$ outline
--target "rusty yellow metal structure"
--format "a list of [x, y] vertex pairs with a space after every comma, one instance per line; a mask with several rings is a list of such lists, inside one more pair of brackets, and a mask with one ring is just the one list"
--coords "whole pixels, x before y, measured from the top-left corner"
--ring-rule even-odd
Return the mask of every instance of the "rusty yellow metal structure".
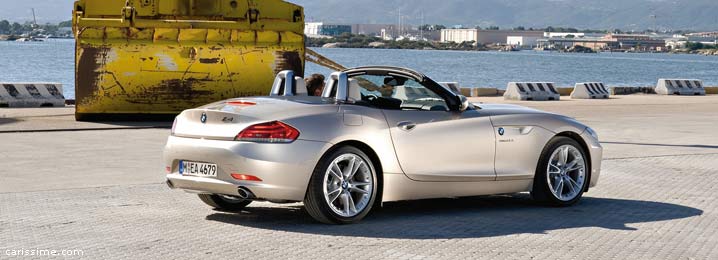
[[73, 27], [76, 38], [76, 116], [77, 120], [111, 120], [117, 118], [136, 119], [166, 117], [176, 114], [181, 110], [232, 97], [266, 95], [270, 90], [275, 74], [281, 70], [290, 69], [302, 76], [304, 68], [304, 15], [302, 7], [279, 0], [79, 0], [74, 3]]

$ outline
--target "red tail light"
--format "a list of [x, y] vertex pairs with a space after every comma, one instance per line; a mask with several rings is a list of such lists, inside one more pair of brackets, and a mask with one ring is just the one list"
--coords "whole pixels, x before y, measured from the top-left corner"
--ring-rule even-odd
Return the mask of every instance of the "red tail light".
[[238, 106], [251, 106], [256, 105], [256, 103], [248, 101], [238, 100], [236, 101], [229, 101], [226, 103], [227, 105]]
[[236, 136], [235, 140], [240, 141], [244, 141], [266, 143], [290, 143], [297, 139], [300, 134], [298, 130], [284, 123], [277, 121], [270, 122], [253, 125], [243, 130]]

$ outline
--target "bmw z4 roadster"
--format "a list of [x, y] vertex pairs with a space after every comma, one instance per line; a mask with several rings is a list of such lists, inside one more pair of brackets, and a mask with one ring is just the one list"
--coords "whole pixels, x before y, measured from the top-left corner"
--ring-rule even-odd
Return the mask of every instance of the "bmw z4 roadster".
[[602, 149], [596, 133], [589, 127], [571, 118], [515, 105], [470, 104], [465, 97], [413, 70], [395, 67], [374, 66], [349, 69], [331, 74], [321, 96], [308, 96], [304, 80], [290, 71], [279, 72], [269, 96], [231, 99], [184, 111], [176, 118], [164, 151], [168, 186], [196, 193], [203, 202], [219, 210], [234, 211], [241, 210], [253, 201], [288, 202], [303, 202], [306, 210], [316, 220], [325, 223], [343, 224], [358, 222], [382, 202], [421, 199], [529, 192], [536, 201], [550, 206], [567, 206], [577, 203], [588, 189], [596, 185], [600, 172]]

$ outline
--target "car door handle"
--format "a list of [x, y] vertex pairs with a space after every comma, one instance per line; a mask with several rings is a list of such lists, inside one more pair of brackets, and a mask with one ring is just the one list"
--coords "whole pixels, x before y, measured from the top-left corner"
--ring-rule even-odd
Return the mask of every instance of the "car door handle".
[[409, 131], [413, 130], [416, 126], [417, 125], [413, 122], [407, 121], [402, 121], [404, 122], [399, 122], [397, 125], [398, 128], [405, 131]]

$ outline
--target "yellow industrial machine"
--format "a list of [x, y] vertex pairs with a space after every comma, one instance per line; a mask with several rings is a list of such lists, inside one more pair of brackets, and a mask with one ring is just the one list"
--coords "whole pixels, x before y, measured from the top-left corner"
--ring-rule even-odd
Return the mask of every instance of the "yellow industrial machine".
[[304, 15], [302, 7], [279, 0], [79, 0], [74, 3], [73, 27], [76, 39], [76, 120], [114, 120], [121, 119], [138, 120], [150, 118], [170, 118], [181, 110], [232, 97], [266, 95], [270, 90], [275, 74], [280, 71], [290, 69], [302, 76], [304, 69], [305, 46], [304, 41]]

